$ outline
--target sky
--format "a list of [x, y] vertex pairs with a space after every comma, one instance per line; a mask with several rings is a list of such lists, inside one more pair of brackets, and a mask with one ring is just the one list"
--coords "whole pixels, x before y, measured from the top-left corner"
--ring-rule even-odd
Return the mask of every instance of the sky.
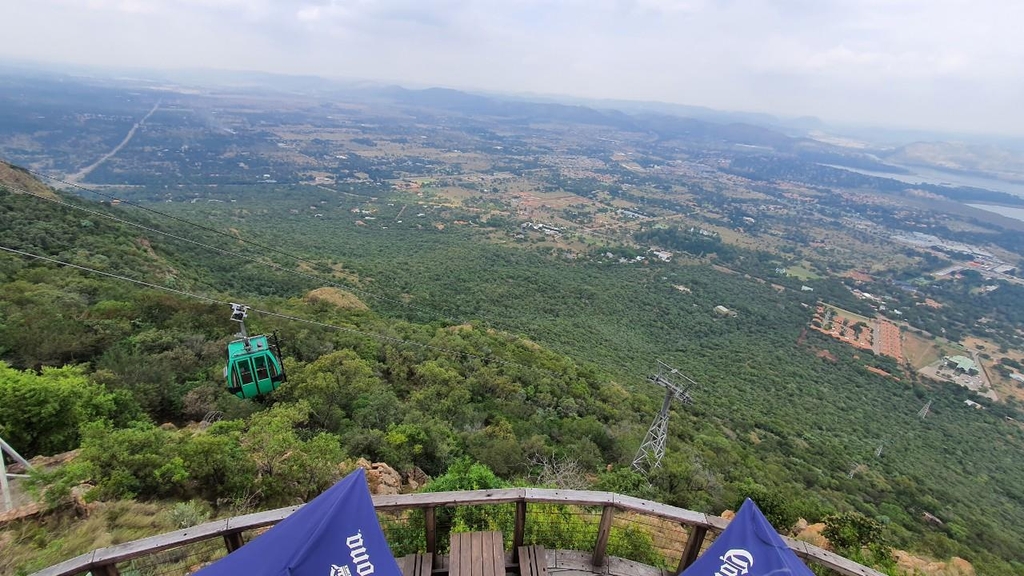
[[19, 23], [5, 26], [0, 58], [64, 64], [153, 68], [205, 68], [305, 74], [490, 91], [657, 101], [790, 116], [814, 116], [830, 121], [891, 127], [1024, 136], [1024, 45], [1018, 33], [1024, 18], [1024, 2], [1013, 0], [5, 0], [0, 3], [0, 21]]

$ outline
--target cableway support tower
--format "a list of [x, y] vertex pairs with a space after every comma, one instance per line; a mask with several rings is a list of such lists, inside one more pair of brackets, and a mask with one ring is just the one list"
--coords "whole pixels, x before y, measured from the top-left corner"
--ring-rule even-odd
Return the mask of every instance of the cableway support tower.
[[671, 402], [676, 400], [686, 405], [692, 404], [693, 400], [689, 390], [698, 384], [687, 376], [664, 362], [658, 361], [658, 372], [648, 377], [649, 381], [664, 388], [666, 392], [661, 409], [649, 428], [632, 463], [632, 468], [646, 477], [652, 471], [660, 467], [666, 450]]

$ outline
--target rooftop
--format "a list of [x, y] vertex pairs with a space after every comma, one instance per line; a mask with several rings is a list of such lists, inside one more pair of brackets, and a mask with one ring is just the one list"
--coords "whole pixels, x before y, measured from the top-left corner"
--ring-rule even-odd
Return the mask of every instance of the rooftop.
[[960, 355], [950, 356], [944, 358], [944, 361], [950, 364], [955, 364], [955, 368], [967, 372], [977, 369], [977, 366], [973, 359]]

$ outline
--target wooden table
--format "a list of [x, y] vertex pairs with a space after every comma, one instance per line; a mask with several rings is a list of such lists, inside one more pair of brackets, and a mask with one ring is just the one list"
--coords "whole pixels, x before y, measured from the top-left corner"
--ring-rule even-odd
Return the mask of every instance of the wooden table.
[[449, 576], [506, 576], [503, 537], [501, 532], [495, 531], [484, 532], [452, 533], [450, 539], [450, 557]]

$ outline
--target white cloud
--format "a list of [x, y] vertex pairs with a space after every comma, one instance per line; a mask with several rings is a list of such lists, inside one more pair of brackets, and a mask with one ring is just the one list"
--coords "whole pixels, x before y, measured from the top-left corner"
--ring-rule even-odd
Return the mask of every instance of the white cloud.
[[349, 76], [508, 91], [562, 93], [589, 96], [663, 100], [718, 107], [939, 128], [1024, 132], [1024, 47], [1018, 39], [1017, 25], [1024, 20], [1024, 3], [999, 0], [206, 0], [35, 0], [0, 3], [0, 20], [23, 24], [9, 28], [0, 55], [44, 60], [166, 67], [216, 67]]

